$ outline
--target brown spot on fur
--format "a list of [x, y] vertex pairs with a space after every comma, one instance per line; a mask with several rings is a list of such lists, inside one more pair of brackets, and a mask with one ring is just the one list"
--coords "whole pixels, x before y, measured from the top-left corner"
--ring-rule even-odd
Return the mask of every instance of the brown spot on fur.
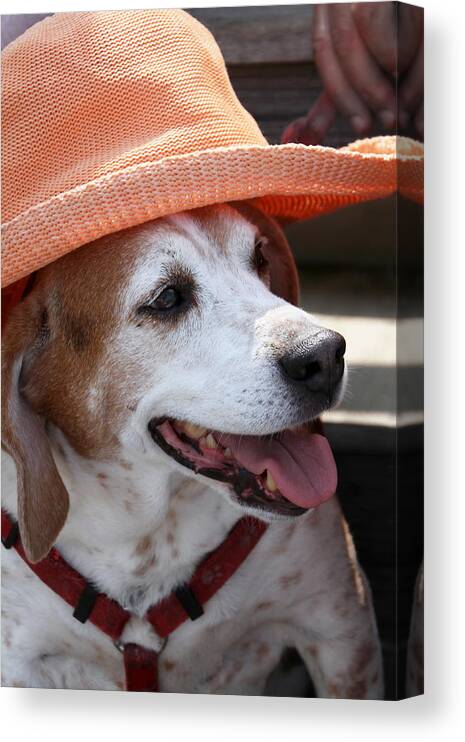
[[307, 647], [307, 651], [312, 658], [315, 659], [318, 657], [318, 648], [317, 646], [312, 644]]
[[176, 663], [173, 661], [168, 660], [164, 660], [163, 662], [163, 666], [166, 671], [169, 672], [173, 670], [176, 666]]
[[261, 643], [257, 648], [256, 652], [257, 658], [262, 659], [269, 654], [270, 650], [268, 645], [265, 643]]
[[349, 686], [345, 697], [349, 699], [362, 699], [366, 697], [367, 693], [367, 683], [366, 679], [360, 679], [352, 682]]
[[255, 610], [264, 610], [269, 608], [273, 606], [275, 604], [271, 601], [262, 601], [256, 605]]
[[97, 475], [97, 479], [101, 482], [102, 482], [108, 479], [108, 475], [104, 474], [106, 473], [99, 472]]
[[328, 691], [329, 697], [334, 698], [339, 698], [343, 697], [341, 693], [341, 688], [339, 684], [333, 681], [331, 681], [328, 685]]
[[[355, 653], [346, 673], [340, 675], [328, 684], [328, 691], [331, 697], [339, 698], [358, 699], [367, 698], [368, 680], [367, 669], [375, 657], [376, 651], [375, 645], [368, 642], [359, 646]], [[377, 681], [378, 677], [378, 673], [376, 672], [374, 678], [369, 682], [373, 683]]]
[[134, 552], [136, 556], [141, 556], [145, 554], [152, 549], [152, 534], [147, 534], [141, 538], [138, 542], [135, 548], [135, 552]]
[[299, 570], [294, 573], [281, 577], [280, 583], [283, 589], [287, 589], [292, 586], [294, 586], [300, 582], [302, 578], [302, 570]]
[[124, 461], [120, 461], [120, 464], [122, 468], [129, 471], [133, 470], [134, 466], [131, 462]]
[[123, 502], [124, 507], [127, 512], [129, 513], [134, 512], [134, 505], [132, 501], [130, 499], [126, 498], [125, 498]]
[[148, 559], [144, 560], [139, 566], [132, 571], [132, 574], [137, 577], [142, 577], [155, 566], [157, 560], [155, 555], [151, 555]]
[[177, 516], [176, 512], [172, 509], [169, 509], [166, 518], [167, 523], [169, 523], [173, 529], [176, 528], [177, 524]]
[[370, 643], [365, 644], [360, 646], [357, 651], [351, 664], [351, 674], [358, 675], [363, 673], [374, 658], [375, 654], [375, 649], [374, 645]]

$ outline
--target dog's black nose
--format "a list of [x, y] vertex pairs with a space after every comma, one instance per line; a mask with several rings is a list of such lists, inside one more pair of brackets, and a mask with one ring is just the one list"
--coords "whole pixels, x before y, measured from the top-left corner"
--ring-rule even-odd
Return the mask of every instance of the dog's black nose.
[[331, 402], [336, 387], [344, 374], [344, 355], [346, 348], [345, 339], [339, 333], [323, 328], [318, 334], [301, 343], [297, 347], [280, 359], [281, 366], [286, 376], [294, 382], [306, 387], [309, 391], [325, 393]]

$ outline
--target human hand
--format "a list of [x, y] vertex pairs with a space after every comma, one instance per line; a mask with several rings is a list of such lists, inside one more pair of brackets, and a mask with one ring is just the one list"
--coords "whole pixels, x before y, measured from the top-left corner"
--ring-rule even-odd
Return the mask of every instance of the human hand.
[[[413, 6], [397, 6], [393, 3], [348, 3], [315, 6], [313, 29], [313, 45], [315, 60], [325, 89], [305, 116], [291, 123], [282, 135], [282, 142], [296, 141], [308, 144], [316, 144], [322, 141], [333, 123], [338, 111], [348, 118], [356, 135], [363, 136], [369, 133], [376, 118], [388, 132], [398, 127], [405, 130], [412, 118], [419, 135], [423, 135], [423, 18], [421, 9]], [[400, 80], [398, 100], [396, 98], [396, 82]]]

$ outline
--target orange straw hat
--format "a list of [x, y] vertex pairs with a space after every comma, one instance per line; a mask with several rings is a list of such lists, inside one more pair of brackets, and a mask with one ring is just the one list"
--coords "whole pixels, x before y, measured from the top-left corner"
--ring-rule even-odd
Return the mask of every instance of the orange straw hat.
[[390, 195], [402, 183], [402, 192], [419, 201], [423, 190], [421, 145], [404, 139], [402, 155], [397, 149], [400, 140], [390, 136], [360, 141], [340, 150], [292, 144], [270, 146], [233, 91], [220, 50], [209, 31], [184, 11], [163, 10], [72, 13], [59, 13], [35, 25], [6, 48], [3, 54], [3, 265], [2, 286], [11, 286], [10, 295], [15, 295], [13, 283], [72, 250], [99, 237], [171, 213], [215, 203], [256, 198], [256, 204], [271, 216], [298, 219], [319, 215], [345, 205]]

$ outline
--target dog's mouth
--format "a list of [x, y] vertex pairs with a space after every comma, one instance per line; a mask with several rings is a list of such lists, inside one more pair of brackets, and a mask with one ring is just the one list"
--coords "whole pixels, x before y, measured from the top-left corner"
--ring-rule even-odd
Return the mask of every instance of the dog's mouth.
[[154, 441], [162, 450], [179, 463], [199, 474], [229, 485], [235, 499], [240, 505], [286, 515], [299, 515], [322, 504], [334, 494], [337, 484], [337, 471], [331, 449], [325, 437], [313, 431], [311, 423], [296, 429], [287, 429], [271, 436], [236, 435], [214, 431], [187, 422], [164, 418], [150, 420], [149, 430]]

